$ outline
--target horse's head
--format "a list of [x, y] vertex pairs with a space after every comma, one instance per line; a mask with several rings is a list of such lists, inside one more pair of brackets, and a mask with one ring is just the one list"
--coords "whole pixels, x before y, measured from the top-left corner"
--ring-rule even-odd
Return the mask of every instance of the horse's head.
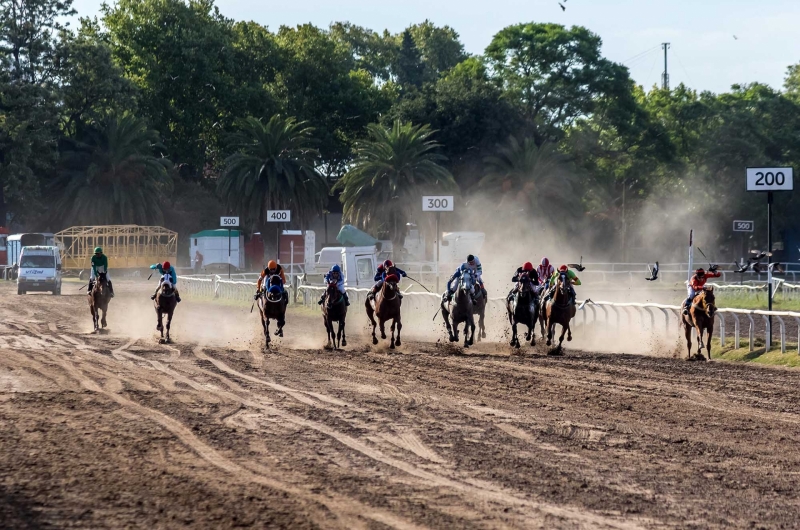
[[328, 305], [332, 305], [338, 301], [341, 295], [338, 290], [338, 285], [336, 281], [329, 281], [326, 288], [326, 298]]
[[107, 275], [105, 272], [98, 272], [96, 281], [97, 287], [101, 292], [107, 285], [108, 284]]
[[271, 286], [281, 286], [283, 282], [280, 276], [276, 274], [277, 275], [273, 275], [269, 278], [268, 285]]
[[569, 279], [568, 272], [564, 271], [559, 273], [558, 279], [558, 283], [557, 281], [559, 291], [563, 294], [568, 294], [569, 289], [568, 288], [570, 283]]
[[165, 296], [170, 296], [174, 294], [175, 289], [172, 283], [171, 276], [168, 274], [164, 274], [161, 279], [161, 294]]
[[713, 286], [705, 286], [703, 292], [704, 296], [703, 299], [704, 303], [708, 306], [715, 306], [715, 295]]
[[523, 272], [519, 277], [520, 291], [523, 292], [529, 292], [532, 288], [532, 280], [527, 272]]
[[463, 269], [459, 282], [460, 289], [467, 291], [471, 291], [474, 285], [475, 280], [472, 271], [468, 269]]

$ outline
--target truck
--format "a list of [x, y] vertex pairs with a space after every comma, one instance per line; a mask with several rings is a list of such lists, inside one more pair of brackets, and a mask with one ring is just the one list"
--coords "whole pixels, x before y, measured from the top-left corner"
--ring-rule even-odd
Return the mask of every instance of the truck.
[[20, 233], [7, 236], [6, 241], [6, 260], [5, 264], [8, 270], [11, 274], [7, 279], [15, 280], [19, 264], [19, 260], [22, 249], [27, 246], [55, 246], [54, 237], [54, 233]]
[[365, 288], [374, 286], [374, 276], [379, 260], [377, 248], [373, 246], [361, 246], [357, 247], [325, 247], [317, 254], [318, 258], [312, 269], [307, 263], [306, 274], [324, 274], [334, 265], [338, 264], [342, 269], [345, 280], [345, 286], [353, 288]]
[[222, 269], [229, 264], [237, 270], [245, 270], [244, 235], [238, 230], [218, 229], [200, 231], [190, 235], [189, 263], [194, 263], [194, 259], [198, 251], [203, 257], [203, 268], [217, 268]]
[[438, 255], [441, 271], [443, 266], [446, 270], [459, 264], [464, 262], [469, 254], [478, 254], [481, 252], [485, 238], [485, 233], [481, 232], [444, 232], [441, 238], [438, 251]]
[[61, 295], [62, 280], [61, 275], [62, 266], [59, 248], [55, 246], [24, 246], [21, 251], [18, 262], [17, 287], [17, 295], [23, 295], [31, 291], [48, 291], [55, 295]]

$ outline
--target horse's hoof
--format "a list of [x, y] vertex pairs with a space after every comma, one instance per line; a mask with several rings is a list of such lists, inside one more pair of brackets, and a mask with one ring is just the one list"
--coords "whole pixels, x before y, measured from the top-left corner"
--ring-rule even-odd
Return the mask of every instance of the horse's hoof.
[[514, 345], [516, 349], [520, 349], [521, 348], [521, 344], [518, 342], [517, 341]]
[[378, 343], [378, 339], [375, 337], [373, 337], [373, 345], [377, 345]]
[[341, 343], [341, 345], [346, 347], [347, 346], [347, 342], [346, 339], [343, 339]]
[[455, 336], [451, 335], [449, 338], [449, 341], [452, 342], [456, 342], [458, 340]]
[[384, 340], [387, 338], [386, 334], [382, 332], [381, 335], [381, 339], [385, 339]]
[[487, 335], [485, 334], [487, 333], [483, 332], [481, 333], [481, 337], [485, 339]]
[[567, 338], [567, 341], [571, 341], [572, 340], [572, 336], [570, 334]]
[[279, 336], [282, 337], [284, 337], [284, 334], [282, 328], [279, 332]]
[[398, 339], [396, 342], [396, 346], [399, 347], [401, 346], [401, 341]]
[[549, 339], [547, 342], [546, 340], [546, 345], [549, 346], [551, 346], [551, 342]]
[[395, 343], [391, 343], [390, 345], [390, 349], [394, 350], [395, 348]]

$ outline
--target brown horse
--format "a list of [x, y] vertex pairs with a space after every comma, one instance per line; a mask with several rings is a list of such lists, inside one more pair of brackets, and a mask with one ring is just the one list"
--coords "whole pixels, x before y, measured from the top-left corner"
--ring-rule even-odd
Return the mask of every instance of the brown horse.
[[[402, 300], [399, 293], [398, 282], [399, 277], [394, 270], [394, 267], [390, 267], [379, 291], [375, 296], [373, 309], [372, 301], [368, 298], [365, 302], [366, 313], [373, 327], [372, 332], [373, 345], [378, 345], [378, 340], [375, 332], [377, 324], [374, 317], [377, 317], [380, 325], [381, 338], [386, 340], [385, 324], [388, 320], [392, 319], [390, 349], [394, 349], [397, 346], [401, 346], [400, 332], [402, 328], [401, 315], [401, 304]], [[397, 330], [397, 337], [395, 340], [395, 327]]]
[[[106, 275], [104, 272], [99, 272], [93, 284], [92, 290], [88, 295], [89, 308], [92, 316], [95, 333], [100, 333], [99, 322], [104, 329], [107, 325], [106, 318], [107, 309], [111, 298], [111, 294]], [[102, 317], [99, 315], [102, 310]]]
[[543, 313], [547, 323], [547, 341], [546, 343], [549, 347], [555, 334], [555, 328], [556, 324], [560, 325], [562, 329], [557, 349], [560, 350], [566, 333], [568, 342], [572, 340], [570, 322], [576, 313], [575, 301], [571, 299], [569, 285], [569, 278], [566, 272], [559, 273], [559, 275], [555, 289], [552, 298], [546, 302]]
[[[287, 306], [287, 300], [282, 293], [271, 293], [269, 290], [261, 291], [258, 301], [258, 305], [261, 317], [261, 321], [265, 338], [265, 345], [268, 349], [271, 341], [269, 327], [271, 318], [276, 320], [278, 328], [275, 332], [276, 336], [283, 337], [283, 328], [285, 324], [285, 317]], [[273, 276], [268, 283], [270, 287], [281, 284], [280, 276]]]
[[[706, 346], [708, 359], [711, 360], [711, 340], [713, 333], [715, 312], [716, 312], [714, 291], [712, 286], [707, 286], [694, 297], [688, 315], [682, 315], [681, 319], [684, 329], [685, 336], [687, 344], [688, 360], [695, 358], [704, 359], [702, 352], [703, 348], [703, 334], [707, 332]], [[695, 357], [692, 356], [692, 329], [696, 330], [697, 336], [698, 349]]]
[[473, 316], [478, 316], [477, 329], [478, 333], [476, 339], [480, 343], [482, 338], [486, 339], [485, 324], [485, 314], [488, 298], [484, 295], [482, 290], [476, 284], [476, 298], [473, 304]]
[[[338, 289], [336, 281], [328, 283], [325, 298], [325, 302], [322, 309], [324, 324], [326, 328], [327, 338], [327, 348], [339, 349], [339, 347], [347, 345], [345, 330], [345, 323], [347, 311], [344, 295]], [[338, 330], [334, 331], [334, 322], [338, 322]]]
[[[157, 330], [161, 332], [160, 343], [167, 343], [171, 342], [170, 333], [171, 321], [177, 304], [175, 288], [169, 279], [169, 275], [165, 274], [162, 278], [160, 287], [155, 298], [154, 303], [155, 310], [157, 314]], [[166, 339], [164, 333], [163, 316], [167, 315], [166, 330]]]
[[[443, 296], [441, 306], [442, 315], [445, 322], [449, 337], [450, 342], [456, 342], [459, 340], [458, 333], [458, 327], [461, 323], [465, 323], [464, 334], [464, 347], [467, 348], [474, 343], [475, 329], [473, 301], [471, 293], [474, 286], [474, 279], [471, 273], [465, 271], [460, 278], [453, 298], [453, 302], [448, 305], [446, 292]], [[452, 316], [452, 328], [450, 321], [451, 314]]]

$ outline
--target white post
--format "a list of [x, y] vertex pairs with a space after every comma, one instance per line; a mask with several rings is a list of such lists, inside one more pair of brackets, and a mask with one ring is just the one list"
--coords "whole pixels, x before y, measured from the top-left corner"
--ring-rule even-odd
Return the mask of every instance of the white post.
[[294, 257], [294, 240], [290, 241], [290, 275], [294, 274], [293, 273]]
[[688, 257], [688, 267], [687, 282], [690, 281], [693, 273], [693, 230], [690, 230], [689, 242]]

